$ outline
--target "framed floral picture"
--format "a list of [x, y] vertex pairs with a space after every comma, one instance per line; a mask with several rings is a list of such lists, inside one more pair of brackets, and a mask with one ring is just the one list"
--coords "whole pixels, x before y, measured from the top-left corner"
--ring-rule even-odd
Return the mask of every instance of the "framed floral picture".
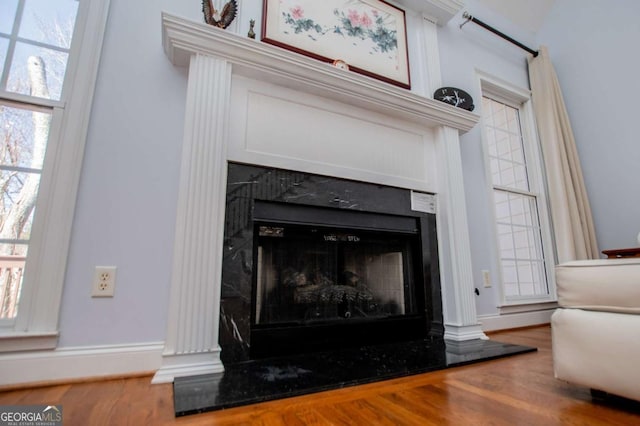
[[381, 0], [264, 0], [262, 35], [263, 41], [324, 61], [332, 63], [338, 61], [347, 65], [350, 70], [382, 80], [409, 89], [410, 81], [405, 15], [404, 11]]

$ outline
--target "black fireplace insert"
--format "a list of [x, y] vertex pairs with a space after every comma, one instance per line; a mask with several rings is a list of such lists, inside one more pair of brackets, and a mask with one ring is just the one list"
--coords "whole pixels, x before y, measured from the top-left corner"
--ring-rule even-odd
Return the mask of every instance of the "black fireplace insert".
[[425, 338], [426, 330], [423, 276], [421, 269], [420, 221], [414, 217], [335, 209], [274, 202], [256, 201], [254, 207], [254, 287], [251, 328], [251, 358], [333, 349], [348, 346]]

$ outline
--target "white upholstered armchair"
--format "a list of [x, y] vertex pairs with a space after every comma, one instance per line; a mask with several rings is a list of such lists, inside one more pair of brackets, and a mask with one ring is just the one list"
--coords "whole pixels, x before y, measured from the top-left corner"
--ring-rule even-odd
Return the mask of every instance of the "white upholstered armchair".
[[556, 378], [604, 392], [640, 401], [640, 258], [624, 258], [567, 262], [556, 267], [556, 281], [560, 308], [552, 315], [552, 345], [554, 368]]

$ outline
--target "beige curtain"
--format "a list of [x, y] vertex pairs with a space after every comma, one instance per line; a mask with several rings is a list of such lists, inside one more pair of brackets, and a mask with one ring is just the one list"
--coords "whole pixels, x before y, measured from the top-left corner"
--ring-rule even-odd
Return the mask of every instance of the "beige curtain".
[[599, 258], [592, 216], [573, 134], [557, 77], [548, 55], [547, 48], [542, 46], [537, 57], [529, 57], [529, 71], [533, 105], [546, 171], [550, 206], [557, 252], [558, 262]]

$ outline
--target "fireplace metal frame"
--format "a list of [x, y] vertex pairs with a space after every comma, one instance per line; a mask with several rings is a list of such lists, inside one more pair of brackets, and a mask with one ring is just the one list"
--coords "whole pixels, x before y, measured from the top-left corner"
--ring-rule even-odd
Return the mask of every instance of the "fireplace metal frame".
[[[432, 284], [424, 280], [421, 234], [421, 222], [419, 217], [335, 208], [255, 200], [253, 212], [254, 231], [253, 250], [253, 264], [250, 345], [250, 357], [254, 359], [300, 353], [332, 350], [346, 347], [423, 339], [428, 335], [429, 322], [427, 315], [431, 308], [426, 306], [425, 289]], [[379, 236], [400, 237], [409, 243], [411, 258], [403, 258], [405, 278], [412, 277], [409, 299], [415, 307], [412, 311], [383, 318], [357, 318], [316, 321], [304, 323], [294, 322], [271, 324], [259, 324], [256, 315], [258, 284], [258, 242], [260, 238], [258, 230], [262, 226], [324, 229], [328, 232], [356, 233], [360, 231], [374, 233]]]

